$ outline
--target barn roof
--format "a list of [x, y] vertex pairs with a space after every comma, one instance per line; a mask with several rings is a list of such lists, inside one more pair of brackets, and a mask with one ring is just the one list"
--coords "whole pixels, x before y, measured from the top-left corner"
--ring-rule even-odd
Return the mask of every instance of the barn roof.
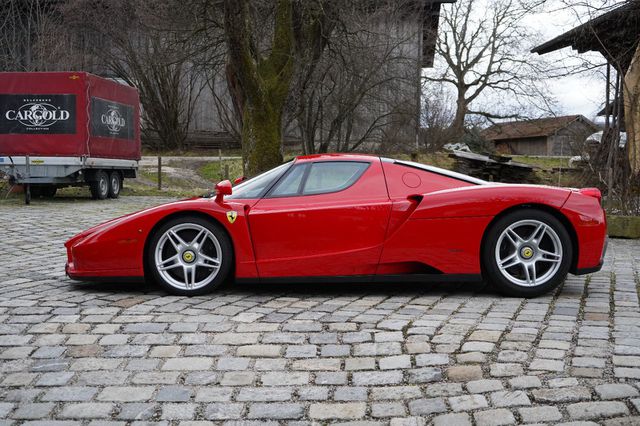
[[595, 132], [598, 128], [596, 125], [585, 117], [581, 115], [570, 115], [568, 116], [554, 117], [521, 121], [506, 122], [496, 124], [484, 130], [481, 135], [486, 139], [491, 140], [518, 139], [540, 137], [547, 137], [566, 127], [577, 120], [593, 127]]
[[616, 65], [625, 73], [640, 38], [640, 0], [629, 0], [621, 6], [600, 15], [532, 49], [533, 53], [544, 54], [570, 46], [580, 53], [588, 51], [598, 51], [610, 62]]

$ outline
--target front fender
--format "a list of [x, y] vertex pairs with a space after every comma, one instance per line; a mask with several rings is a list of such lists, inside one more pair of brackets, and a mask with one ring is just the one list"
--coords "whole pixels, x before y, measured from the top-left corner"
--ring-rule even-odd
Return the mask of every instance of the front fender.
[[[65, 243], [68, 254], [67, 274], [73, 277], [144, 277], [144, 254], [145, 244], [157, 224], [172, 217], [191, 213], [210, 217], [226, 229], [231, 239], [234, 248], [236, 267], [236, 275], [240, 277], [256, 277], [257, 274], [244, 203], [218, 202], [209, 198], [196, 198], [163, 205], [140, 211], [99, 225], [72, 238]], [[237, 215], [232, 224], [227, 218], [227, 211], [235, 211]]]

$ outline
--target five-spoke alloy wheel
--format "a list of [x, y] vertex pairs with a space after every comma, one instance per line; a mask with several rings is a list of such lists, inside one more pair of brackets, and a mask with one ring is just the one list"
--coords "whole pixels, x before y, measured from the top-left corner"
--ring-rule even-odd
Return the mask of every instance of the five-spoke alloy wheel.
[[560, 284], [567, 274], [572, 257], [572, 248], [569, 234], [561, 222], [555, 217], [547, 212], [531, 209], [524, 209], [510, 213], [496, 221], [488, 231], [483, 252], [483, 264], [486, 277], [504, 293], [515, 296], [532, 297], [545, 293]]
[[226, 233], [219, 225], [199, 217], [184, 217], [171, 220], [159, 228], [151, 238], [147, 255], [147, 264], [157, 282], [173, 294], [184, 295], [195, 295], [209, 292], [222, 283], [226, 278], [230, 270], [233, 256], [230, 242]]

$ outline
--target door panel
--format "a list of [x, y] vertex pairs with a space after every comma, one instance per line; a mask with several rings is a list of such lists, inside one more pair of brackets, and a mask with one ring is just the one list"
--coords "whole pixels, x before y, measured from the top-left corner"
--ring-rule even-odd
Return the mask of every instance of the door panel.
[[388, 196], [380, 162], [376, 159], [356, 182], [345, 190], [325, 194], [261, 199], [249, 212], [249, 221], [260, 277], [328, 276], [333, 275], [361, 275], [374, 274], [379, 260], [389, 217], [391, 205]]

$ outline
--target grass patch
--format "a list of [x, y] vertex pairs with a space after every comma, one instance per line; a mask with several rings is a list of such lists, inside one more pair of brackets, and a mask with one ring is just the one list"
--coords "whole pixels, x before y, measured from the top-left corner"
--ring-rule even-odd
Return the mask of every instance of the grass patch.
[[557, 157], [537, 156], [515, 155], [510, 155], [514, 161], [534, 166], [541, 168], [541, 169], [550, 170], [554, 168], [569, 168], [569, 157]]
[[218, 161], [208, 163], [200, 167], [197, 172], [203, 178], [213, 182], [218, 182], [225, 179], [228, 179], [232, 181], [237, 178], [243, 176], [242, 161], [241, 159], [233, 159], [231, 160], [223, 160], [222, 162]]
[[[193, 157], [216, 157], [220, 156], [220, 152], [216, 149], [210, 150], [201, 150], [193, 151], [165, 150], [158, 152], [159, 151], [142, 148], [141, 156], [151, 156], [155, 157], [160, 156]], [[242, 157], [242, 149], [222, 149], [222, 157]]]
[[632, 238], [636, 239], [640, 238], [640, 217], [636, 216], [621, 216], [609, 215], [607, 219], [608, 236], [612, 237], [625, 238]]
[[454, 170], [455, 160], [449, 157], [449, 152], [445, 151], [441, 151], [439, 152], [419, 152], [414, 160], [410, 154], [399, 153], [397, 154], [390, 154], [389, 157], [394, 159], [412, 161], [445, 169]]
[[134, 181], [130, 181], [129, 187], [125, 186], [123, 190], [128, 189], [132, 192], [128, 194], [123, 193], [123, 195], [166, 195], [187, 196], [201, 195], [209, 189], [194, 185], [190, 180], [173, 177], [164, 172], [162, 174], [162, 190], [157, 189], [158, 176], [157, 171], [149, 169], [141, 168], [139, 171], [139, 177], [153, 185], [144, 184]]

